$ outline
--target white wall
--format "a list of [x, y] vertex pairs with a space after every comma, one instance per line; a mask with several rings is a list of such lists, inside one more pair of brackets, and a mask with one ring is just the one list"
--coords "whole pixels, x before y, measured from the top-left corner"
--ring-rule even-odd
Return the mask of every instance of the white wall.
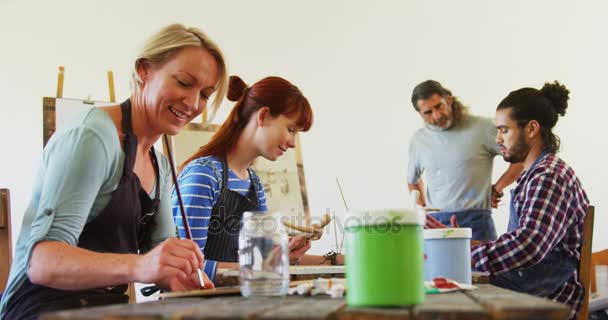
[[[557, 132], [563, 140], [562, 156], [575, 168], [597, 210], [594, 249], [608, 248], [608, 235], [602, 232], [607, 222], [608, 197], [603, 185], [608, 176], [602, 165], [607, 154], [603, 128], [608, 111], [604, 94], [608, 71], [608, 48], [606, 40], [608, 1], [448, 1], [291, 1], [279, 0], [257, 1], [66, 1], [0, 0], [0, 89], [4, 102], [0, 109], [0, 146], [0, 186], [11, 188], [15, 241], [29, 197], [42, 146], [41, 111], [42, 97], [55, 95], [57, 66], [66, 65], [64, 97], [108, 99], [106, 70], [114, 70], [117, 95], [120, 99], [127, 97], [130, 68], [136, 49], [144, 39], [165, 24], [179, 22], [202, 27], [219, 43], [227, 55], [230, 71], [251, 82], [267, 75], [281, 75], [297, 84], [310, 99], [316, 114], [313, 130], [302, 136], [304, 163], [312, 212], [320, 214], [327, 208], [335, 208], [340, 215], [344, 209], [334, 180], [339, 176], [350, 207], [388, 207], [405, 205], [407, 144], [414, 131], [422, 122], [408, 103], [413, 86], [429, 77], [441, 81], [470, 106], [474, 113], [493, 117], [496, 105], [509, 91], [525, 86], [540, 87], [544, 81], [558, 79], [572, 90], [569, 113], [558, 123]], [[495, 215], [499, 231], [506, 230], [507, 216], [505, 203]], [[313, 252], [327, 252], [333, 240], [329, 237], [314, 247]], [[498, 158], [496, 176], [507, 166]]]

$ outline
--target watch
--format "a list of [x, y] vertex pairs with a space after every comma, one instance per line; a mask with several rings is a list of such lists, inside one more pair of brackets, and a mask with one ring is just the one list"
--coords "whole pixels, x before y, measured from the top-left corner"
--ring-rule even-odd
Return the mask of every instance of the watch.
[[330, 260], [331, 265], [337, 265], [337, 259], [338, 253], [332, 250], [324, 255], [324, 259], [325, 258], [323, 262]]
[[499, 193], [495, 188], [495, 185], [492, 185], [491, 191], [493, 196], [497, 198], [501, 198], [504, 194], [503, 192]]

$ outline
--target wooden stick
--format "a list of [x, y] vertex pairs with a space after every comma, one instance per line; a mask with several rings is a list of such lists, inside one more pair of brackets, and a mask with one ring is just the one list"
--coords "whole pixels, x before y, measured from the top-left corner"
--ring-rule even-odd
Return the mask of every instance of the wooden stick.
[[163, 138], [168, 155], [170, 165], [174, 184], [179, 204], [180, 210], [181, 215], [187, 239], [192, 240], [192, 236], [188, 221], [185, 212], [180, 190], [178, 184], [172, 152], [169, 144], [167, 135], [165, 134]]
[[333, 210], [333, 217], [334, 235], [336, 248], [336, 252], [340, 251], [339, 250], [338, 240], [337, 235], [337, 224], [335, 214], [335, 210]]
[[159, 296], [160, 299], [179, 298], [187, 297], [208, 296], [234, 295], [241, 293], [240, 292], [240, 286], [227, 286], [225, 287], [220, 287], [211, 289], [203, 290], [196, 290], [177, 292], [173, 292], [161, 293]]
[[[172, 176], [179, 204], [184, 227], [187, 239], [192, 240], [192, 236], [190, 227], [185, 212], [180, 190], [179, 188], [174, 162], [172, 154], [167, 135], [163, 135], [165, 146], [167, 151], [172, 174]], [[202, 288], [205, 288], [204, 282], [201, 269], [197, 269], [198, 277]]]
[[208, 110], [209, 109], [205, 108], [202, 113], [202, 119], [201, 121], [203, 125], [206, 125], [208, 121]]
[[[349, 211], [348, 206], [345, 199], [340, 183], [338, 178], [336, 176], [336, 181], [342, 198], [346, 211]], [[342, 230], [342, 235], [339, 248], [337, 248], [338, 252], [336, 253], [340, 254], [343, 245], [344, 237], [344, 227]]]
[[57, 90], [56, 97], [58, 98], [62, 98], [63, 96], [64, 75], [64, 66], [59, 66], [59, 70], [57, 84]]
[[347, 211], [349, 210], [344, 195], [339, 181], [337, 177], [336, 176], [336, 180], [341, 196], [341, 197], [343, 201], [345, 208]]
[[110, 69], [107, 73], [108, 80], [109, 92], [110, 102], [116, 102], [115, 95], [114, 86], [113, 73]]

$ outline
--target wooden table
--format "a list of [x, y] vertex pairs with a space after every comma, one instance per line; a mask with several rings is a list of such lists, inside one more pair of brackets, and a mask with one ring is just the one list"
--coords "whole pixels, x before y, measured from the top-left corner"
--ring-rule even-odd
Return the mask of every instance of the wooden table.
[[81, 319], [85, 320], [90, 319], [337, 319], [344, 320], [367, 319], [463, 319], [471, 320], [480, 319], [540, 319], [547, 320], [568, 319], [569, 309], [565, 306], [548, 300], [495, 287], [491, 285], [481, 284], [477, 290], [462, 292], [428, 295], [424, 304], [411, 308], [359, 308], [347, 307], [344, 299], [332, 299], [326, 296], [306, 297], [301, 296], [246, 298], [239, 296], [227, 296], [223, 297], [170, 299], [146, 303], [118, 305], [52, 313], [43, 315], [41, 319]]

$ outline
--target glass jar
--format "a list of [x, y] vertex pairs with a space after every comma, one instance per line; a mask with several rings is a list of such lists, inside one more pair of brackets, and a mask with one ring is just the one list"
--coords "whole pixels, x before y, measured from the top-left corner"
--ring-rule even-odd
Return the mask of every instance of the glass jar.
[[253, 296], [279, 296], [286, 295], [289, 288], [289, 259], [288, 236], [281, 222], [281, 217], [279, 213], [245, 212], [243, 216], [242, 227], [239, 236], [239, 257], [241, 294], [246, 297]]

